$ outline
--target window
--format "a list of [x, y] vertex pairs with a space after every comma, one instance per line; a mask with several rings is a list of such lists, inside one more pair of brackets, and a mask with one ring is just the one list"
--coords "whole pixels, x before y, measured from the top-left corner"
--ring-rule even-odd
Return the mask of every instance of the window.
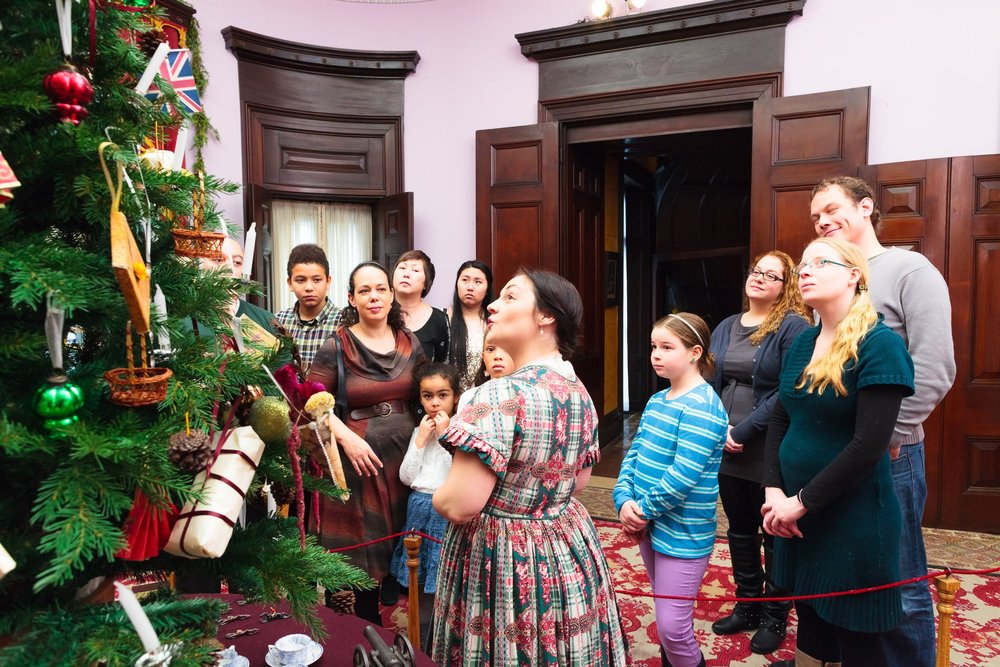
[[304, 243], [314, 243], [323, 248], [329, 261], [332, 280], [328, 294], [331, 301], [340, 308], [346, 306], [349, 274], [357, 264], [372, 258], [372, 207], [362, 204], [297, 201], [275, 199], [272, 203], [273, 282], [272, 299], [273, 313], [294, 305], [295, 297], [287, 287], [287, 260], [292, 247]]

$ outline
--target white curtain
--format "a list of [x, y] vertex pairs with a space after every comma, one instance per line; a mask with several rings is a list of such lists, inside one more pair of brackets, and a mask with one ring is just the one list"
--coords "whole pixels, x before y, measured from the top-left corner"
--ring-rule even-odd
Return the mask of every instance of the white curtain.
[[275, 200], [272, 203], [272, 258], [274, 290], [272, 308], [277, 312], [294, 304], [295, 297], [287, 286], [287, 260], [292, 247], [304, 243], [314, 243], [323, 248], [329, 261], [332, 280], [328, 296], [335, 305], [342, 307], [347, 305], [347, 288], [350, 271], [359, 263], [371, 259], [372, 233], [372, 209], [369, 205]]

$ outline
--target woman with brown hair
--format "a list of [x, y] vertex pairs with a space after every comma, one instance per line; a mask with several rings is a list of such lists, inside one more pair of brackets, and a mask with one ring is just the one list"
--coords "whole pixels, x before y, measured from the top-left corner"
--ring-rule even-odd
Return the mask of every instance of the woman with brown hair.
[[424, 299], [432, 287], [435, 276], [435, 268], [429, 257], [422, 250], [409, 250], [400, 255], [393, 269], [392, 278], [392, 288], [402, 313], [405, 326], [413, 332], [421, 343], [428, 359], [437, 362], [445, 362], [448, 356], [449, 346], [449, 321], [444, 312], [431, 306]]
[[[802, 302], [791, 257], [780, 251], [771, 251], [755, 258], [745, 282], [745, 310], [722, 321], [711, 335], [711, 349], [717, 360], [716, 372], [709, 378], [729, 414], [730, 424], [719, 474], [720, 497], [729, 523], [727, 534], [737, 595], [742, 598], [777, 597], [783, 592], [774, 587], [768, 575], [771, 569], [773, 537], [763, 532], [759, 509], [763, 502], [764, 439], [775, 401], [784, 358], [794, 339], [809, 326], [810, 315]], [[790, 603], [777, 602], [755, 603], [739, 602], [730, 615], [713, 622], [712, 629], [716, 634], [727, 635], [757, 629], [750, 642], [751, 651], [760, 654], [772, 653], [784, 640]], [[763, 541], [765, 567], [761, 568], [761, 547]]]
[[[320, 347], [306, 378], [307, 382], [320, 382], [332, 395], [337, 396], [339, 367], [343, 369], [345, 405], [344, 421], [332, 416], [331, 428], [347, 462], [344, 469], [351, 496], [346, 502], [322, 497], [318, 529], [320, 542], [325, 548], [336, 548], [369, 541], [403, 530], [409, 489], [401, 482], [399, 472], [412, 432], [418, 421], [411, 408], [414, 399], [413, 370], [424, 354], [417, 337], [405, 328], [399, 306], [394, 300], [388, 272], [376, 262], [364, 262], [352, 271], [349, 282], [348, 307], [341, 314], [341, 328]], [[378, 582], [388, 575], [394, 546], [392, 542], [381, 542], [365, 548], [346, 552], [353, 564], [366, 572]], [[380, 624], [377, 591], [356, 591], [356, 609], [358, 616]]]
[[434, 618], [432, 657], [440, 665], [491, 665], [498, 667], [537, 665], [621, 666], [627, 664], [627, 642], [621, 624], [612, 581], [594, 524], [585, 508], [573, 495], [586, 485], [599, 455], [596, 411], [588, 393], [567, 359], [575, 345], [582, 317], [582, 303], [574, 286], [557, 274], [522, 269], [489, 307], [487, 343], [500, 344], [512, 358], [515, 372], [481, 386], [441, 438], [456, 451], [448, 477], [433, 495], [433, 506], [450, 522], [442, 548]]

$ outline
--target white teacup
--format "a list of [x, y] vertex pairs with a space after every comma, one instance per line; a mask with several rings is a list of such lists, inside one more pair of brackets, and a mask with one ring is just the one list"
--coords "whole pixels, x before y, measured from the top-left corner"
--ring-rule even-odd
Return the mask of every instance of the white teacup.
[[279, 638], [274, 644], [269, 646], [269, 649], [273, 651], [280, 660], [283, 665], [290, 665], [305, 664], [309, 649], [312, 644], [312, 640], [308, 635], [302, 634], [292, 634]]

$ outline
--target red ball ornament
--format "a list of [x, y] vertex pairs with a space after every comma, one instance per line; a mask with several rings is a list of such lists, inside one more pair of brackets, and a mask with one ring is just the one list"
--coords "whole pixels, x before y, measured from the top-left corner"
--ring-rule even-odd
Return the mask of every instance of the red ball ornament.
[[43, 82], [45, 92], [54, 102], [61, 121], [66, 122], [71, 122], [76, 125], [88, 115], [88, 109], [84, 106], [93, 101], [93, 88], [87, 77], [80, 73], [73, 65], [66, 64], [61, 69], [46, 76]]

